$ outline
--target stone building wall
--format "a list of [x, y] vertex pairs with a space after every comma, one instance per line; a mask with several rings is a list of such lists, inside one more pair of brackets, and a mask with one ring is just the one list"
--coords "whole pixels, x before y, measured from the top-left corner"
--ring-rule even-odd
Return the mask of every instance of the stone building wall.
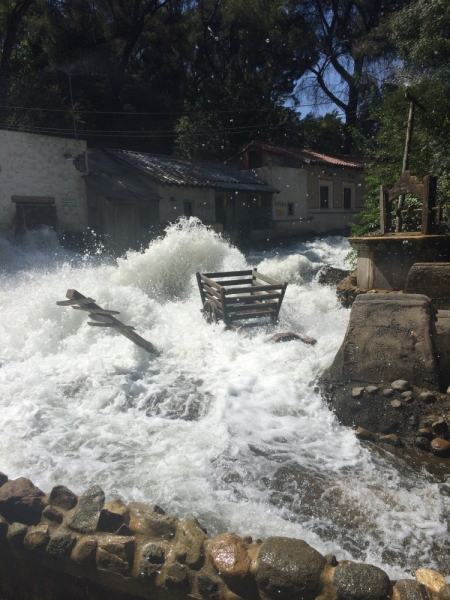
[[414, 578], [391, 582], [384, 571], [372, 565], [343, 560], [339, 562], [334, 555], [323, 556], [304, 541], [285, 537], [271, 537], [263, 541], [226, 532], [211, 540], [195, 518], [179, 519], [165, 514], [160, 507], [134, 502], [125, 505], [118, 498], [105, 505], [105, 494], [99, 486], [92, 486], [80, 498], [64, 486], [55, 486], [48, 495], [24, 478], [9, 481], [6, 475], [0, 473], [0, 598], [7, 600], [134, 600], [142, 599], [163, 600], [179, 599], [194, 600], [355, 600], [450, 600], [450, 589], [442, 574], [426, 569], [418, 569]]

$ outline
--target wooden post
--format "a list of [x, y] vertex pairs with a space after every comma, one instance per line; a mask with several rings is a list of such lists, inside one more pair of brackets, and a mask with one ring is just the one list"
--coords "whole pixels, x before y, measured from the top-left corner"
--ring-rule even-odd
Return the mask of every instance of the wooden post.
[[423, 181], [424, 187], [422, 210], [422, 224], [421, 231], [423, 235], [429, 235], [436, 232], [439, 225], [439, 212], [435, 215], [436, 200], [437, 192], [437, 177], [430, 175], [425, 176]]
[[388, 186], [386, 185], [380, 185], [380, 226], [381, 236], [389, 232], [391, 228], [390, 217], [390, 206]]

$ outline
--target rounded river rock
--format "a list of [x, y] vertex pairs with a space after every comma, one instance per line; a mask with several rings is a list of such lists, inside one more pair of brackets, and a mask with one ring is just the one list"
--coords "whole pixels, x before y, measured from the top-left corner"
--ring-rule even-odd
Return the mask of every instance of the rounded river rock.
[[256, 577], [256, 581], [260, 590], [273, 597], [281, 600], [296, 597], [306, 600], [313, 600], [319, 595], [320, 587], [320, 576], [326, 564], [326, 560], [323, 556], [304, 541], [286, 537], [270, 537], [262, 545], [259, 553]]
[[391, 584], [389, 578], [385, 572], [377, 567], [365, 564], [346, 564], [336, 567], [333, 577], [333, 583], [337, 591], [338, 596], [338, 600], [387, 600], [390, 594], [391, 588]]

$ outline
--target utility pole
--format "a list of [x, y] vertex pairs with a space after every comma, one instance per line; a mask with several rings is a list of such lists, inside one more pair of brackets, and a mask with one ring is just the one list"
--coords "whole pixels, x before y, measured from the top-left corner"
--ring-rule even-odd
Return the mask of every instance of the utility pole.
[[[411, 144], [413, 130], [415, 107], [418, 106], [423, 111], [427, 110], [420, 101], [410, 94], [409, 87], [406, 87], [405, 97], [410, 101], [405, 146], [402, 167], [402, 175], [409, 169], [409, 159]], [[395, 232], [398, 233], [402, 231], [402, 211], [405, 199], [405, 194], [399, 196], [398, 205], [396, 212], [396, 225]]]

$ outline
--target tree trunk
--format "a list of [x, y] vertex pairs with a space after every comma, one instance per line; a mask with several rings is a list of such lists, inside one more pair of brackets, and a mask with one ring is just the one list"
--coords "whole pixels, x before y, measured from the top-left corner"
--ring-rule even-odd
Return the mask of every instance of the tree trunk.
[[355, 60], [352, 80], [349, 86], [349, 98], [345, 110], [345, 126], [344, 133], [343, 154], [352, 154], [354, 142], [353, 139], [353, 130], [356, 126], [357, 120], [357, 112], [359, 101], [359, 91], [360, 79], [363, 71], [364, 63], [364, 57], [361, 57]]

